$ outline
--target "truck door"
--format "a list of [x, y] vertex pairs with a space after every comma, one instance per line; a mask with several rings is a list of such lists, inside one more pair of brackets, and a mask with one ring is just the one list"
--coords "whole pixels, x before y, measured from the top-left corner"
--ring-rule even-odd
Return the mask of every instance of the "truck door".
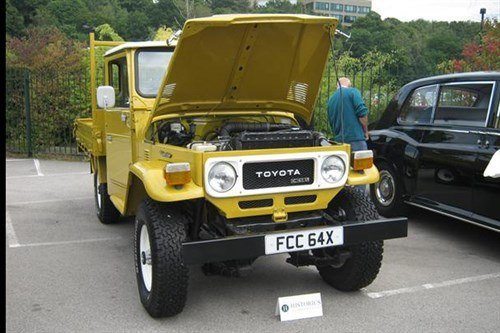
[[107, 174], [108, 191], [112, 201], [119, 210], [123, 211], [123, 205], [127, 188], [129, 169], [129, 165], [132, 161], [132, 148], [130, 123], [131, 119], [130, 100], [127, 57], [124, 53], [123, 55], [114, 57], [108, 61], [105, 67], [107, 71], [107, 84], [112, 86], [115, 90], [115, 106], [105, 111], [106, 150]]

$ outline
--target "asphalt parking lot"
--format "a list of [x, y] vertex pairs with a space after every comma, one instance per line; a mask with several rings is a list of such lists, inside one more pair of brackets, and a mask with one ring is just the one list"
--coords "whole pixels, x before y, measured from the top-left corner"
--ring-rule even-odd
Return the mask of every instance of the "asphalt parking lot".
[[[258, 258], [253, 273], [243, 278], [205, 277], [199, 267], [191, 267], [188, 301], [184, 312], [174, 318], [157, 320], [149, 317], [139, 302], [134, 271], [132, 241], [133, 219], [124, 219], [119, 225], [101, 225], [95, 214], [92, 179], [87, 163], [24, 159], [7, 159], [6, 164], [6, 237], [6, 327], [9, 332], [129, 331], [244, 332], [437, 332], [500, 332], [500, 234], [448, 218], [421, 211], [413, 211], [410, 216], [408, 238], [386, 241], [383, 266], [377, 280], [363, 291], [352, 293], [342, 293], [331, 288], [322, 281], [314, 268], [297, 268], [285, 263], [285, 255]], [[323, 317], [281, 323], [274, 314], [277, 297], [321, 292], [324, 313]]]

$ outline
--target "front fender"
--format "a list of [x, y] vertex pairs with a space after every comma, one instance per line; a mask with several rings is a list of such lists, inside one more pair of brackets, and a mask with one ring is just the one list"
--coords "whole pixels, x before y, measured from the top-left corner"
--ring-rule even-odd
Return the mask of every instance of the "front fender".
[[155, 201], [164, 202], [175, 202], [205, 197], [203, 187], [197, 185], [192, 181], [178, 188], [167, 185], [163, 175], [163, 170], [166, 163], [163, 161], [141, 161], [133, 164], [130, 168], [131, 172], [140, 179], [148, 196]]
[[377, 168], [374, 164], [371, 168], [360, 171], [350, 170], [348, 175], [347, 184], [352, 186], [361, 185], [373, 184], [379, 181], [379, 173]]

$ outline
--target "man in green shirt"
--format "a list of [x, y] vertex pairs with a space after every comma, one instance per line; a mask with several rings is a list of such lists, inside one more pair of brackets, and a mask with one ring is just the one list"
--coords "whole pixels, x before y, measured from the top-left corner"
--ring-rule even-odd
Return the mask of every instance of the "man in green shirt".
[[[368, 122], [367, 116], [368, 110], [358, 89], [351, 87], [351, 81], [344, 77], [339, 79], [340, 85], [334, 94], [329, 98], [327, 110], [328, 114], [328, 120], [332, 130], [335, 135], [334, 141], [350, 143], [352, 151], [367, 150], [368, 130], [367, 126]], [[342, 109], [343, 111], [343, 121], [342, 118]]]

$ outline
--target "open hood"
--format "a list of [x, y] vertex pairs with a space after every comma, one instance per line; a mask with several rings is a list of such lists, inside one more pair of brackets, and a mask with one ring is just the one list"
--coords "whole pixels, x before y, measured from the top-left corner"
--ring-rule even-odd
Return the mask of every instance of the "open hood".
[[280, 111], [293, 112], [307, 122], [311, 121], [314, 106], [330, 46], [330, 37], [335, 31], [337, 20], [332, 18], [304, 15], [221, 15], [206, 18], [187, 20], [162, 83], [153, 109], [152, 118], [171, 113], [184, 113], [210, 111]]

